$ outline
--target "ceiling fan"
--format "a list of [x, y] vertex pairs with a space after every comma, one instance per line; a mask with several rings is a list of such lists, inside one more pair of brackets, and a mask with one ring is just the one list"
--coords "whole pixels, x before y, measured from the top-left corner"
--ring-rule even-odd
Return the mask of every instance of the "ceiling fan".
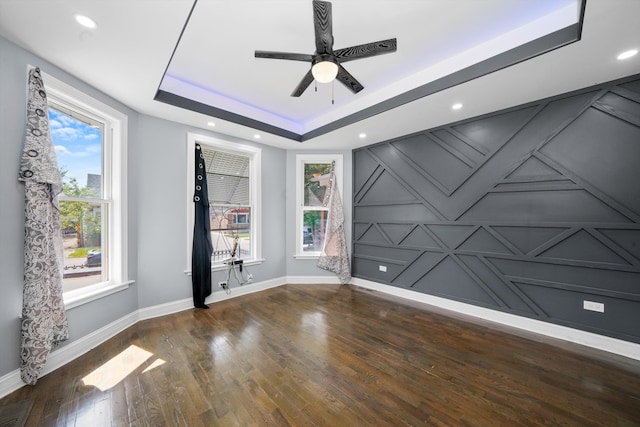
[[314, 79], [321, 83], [330, 82], [336, 78], [355, 94], [364, 88], [341, 64], [348, 61], [394, 52], [397, 48], [397, 42], [395, 38], [339, 49], [333, 51], [332, 16], [331, 2], [313, 0], [313, 12], [316, 50], [314, 54], [304, 54], [255, 50], [255, 58], [267, 58], [311, 62], [311, 67], [290, 96], [300, 97]]

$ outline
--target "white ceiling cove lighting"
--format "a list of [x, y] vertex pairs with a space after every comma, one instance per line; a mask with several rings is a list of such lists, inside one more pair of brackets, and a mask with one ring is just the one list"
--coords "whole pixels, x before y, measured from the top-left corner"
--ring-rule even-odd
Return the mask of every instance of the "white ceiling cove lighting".
[[617, 57], [618, 60], [622, 60], [630, 58], [634, 56], [638, 53], [638, 50], [636, 49], [631, 49], [633, 50], [628, 50], [619, 54]]
[[86, 28], [93, 29], [95, 29], [97, 26], [96, 22], [92, 19], [85, 15], [80, 14], [76, 14], [74, 15], [76, 22], [77, 22], [81, 25]]
[[[433, 15], [433, 2], [368, 2], [364, 0], [336, 1], [300, 0], [273, 8], [273, 2], [251, 2], [251, 13], [246, 13], [247, 2], [197, 2], [186, 25], [168, 65], [164, 57], [165, 72], [159, 87], [155, 87], [155, 100], [183, 109], [194, 110], [216, 120], [216, 130], [222, 126], [220, 121], [232, 121], [231, 127], [225, 124], [223, 132], [254, 140], [253, 132], [269, 132], [268, 144], [287, 144], [289, 140], [310, 145], [339, 130], [343, 141], [362, 145], [373, 137], [358, 138], [363, 127], [378, 140], [389, 139], [393, 133], [411, 133], [413, 120], [403, 112], [423, 102], [439, 100], [428, 108], [452, 118], [444, 107], [452, 105], [457, 97], [478, 106], [473, 96], [458, 92], [431, 97], [445, 89], [435, 81], [446, 76], [446, 86], [457, 86], [462, 79], [473, 85], [494, 69], [509, 70], [511, 65], [560, 45], [567, 46], [577, 39], [581, 28], [581, 6], [586, 0], [560, 0], [532, 2], [461, 0], [466, 10], [461, 18], [458, 2], [437, 2], [438, 22], [424, 25], [424, 17]], [[636, 47], [632, 41], [621, 40], [607, 46], [611, 61], [623, 47]], [[487, 103], [506, 104], [508, 98], [520, 96], [517, 90], [503, 96], [485, 99], [481, 108], [492, 109]], [[249, 30], [240, 32], [244, 35], [224, 42], [225, 34], [235, 34], [240, 26]], [[425, 54], [434, 39], [439, 46], [435, 55]], [[197, 40], [206, 41], [208, 51], [216, 51], [217, 55], [202, 55], [203, 46]], [[482, 62], [471, 75], [459, 71]], [[448, 33], [461, 26], [465, 31], [452, 37]], [[395, 117], [391, 120], [380, 120], [378, 114]], [[254, 123], [255, 131], [243, 129], [250, 123]], [[558, 39], [545, 36], [560, 31]], [[529, 42], [534, 50], [519, 48]], [[230, 18], [242, 16], [242, 25]], [[211, 18], [206, 25], [198, 16]], [[506, 51], [512, 54], [490, 59]], [[397, 130], [397, 126], [408, 127], [407, 132]], [[361, 127], [356, 122], [374, 121]], [[438, 116], [430, 114], [430, 120], [435, 121]], [[501, 16], [497, 23], [490, 17]], [[314, 96], [314, 82], [319, 93]], [[379, 111], [373, 120], [372, 111]]]

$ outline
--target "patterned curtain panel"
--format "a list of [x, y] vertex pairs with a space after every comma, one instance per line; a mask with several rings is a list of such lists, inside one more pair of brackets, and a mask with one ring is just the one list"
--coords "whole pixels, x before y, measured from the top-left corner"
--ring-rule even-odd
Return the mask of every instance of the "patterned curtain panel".
[[318, 263], [318, 267], [335, 273], [343, 284], [349, 283], [351, 278], [350, 271], [350, 262], [348, 253], [344, 228], [344, 216], [343, 207], [333, 168], [330, 175], [329, 186], [330, 188], [325, 197], [323, 205], [328, 207], [328, 215], [325, 233], [324, 243]]
[[211, 237], [209, 205], [207, 181], [205, 161], [200, 145], [196, 143], [195, 152], [195, 189], [193, 198], [195, 210], [193, 242], [192, 253], [192, 277], [193, 299], [195, 307], [207, 309], [209, 308], [205, 303], [206, 297], [210, 295], [212, 290], [211, 285], [211, 259], [213, 248]]
[[50, 135], [46, 91], [38, 68], [29, 71], [26, 133], [18, 180], [25, 182], [25, 230], [23, 306], [22, 311], [20, 367], [22, 380], [28, 384], [35, 384], [53, 346], [59, 342], [68, 339], [68, 324], [63, 302], [62, 279], [63, 250], [58, 196], [62, 190], [62, 184], [55, 153]]

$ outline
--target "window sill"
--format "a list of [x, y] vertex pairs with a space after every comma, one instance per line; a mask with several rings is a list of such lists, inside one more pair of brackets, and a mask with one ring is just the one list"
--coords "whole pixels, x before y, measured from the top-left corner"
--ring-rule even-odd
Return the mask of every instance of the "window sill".
[[[243, 259], [243, 265], [249, 266], [258, 265], [262, 264], [265, 260], [266, 259], [251, 259], [253, 260], [244, 261]], [[217, 263], [212, 265], [211, 271], [213, 272], [226, 270], [228, 266], [224, 264]], [[184, 274], [191, 276], [192, 272], [190, 269], [184, 271]]]
[[318, 254], [297, 254], [293, 256], [296, 259], [319, 259], [320, 255]]
[[68, 310], [115, 293], [126, 289], [135, 281], [131, 280], [122, 283], [112, 284], [111, 283], [105, 284], [105, 283], [88, 286], [84, 288], [72, 291], [64, 294], [64, 301], [65, 309]]

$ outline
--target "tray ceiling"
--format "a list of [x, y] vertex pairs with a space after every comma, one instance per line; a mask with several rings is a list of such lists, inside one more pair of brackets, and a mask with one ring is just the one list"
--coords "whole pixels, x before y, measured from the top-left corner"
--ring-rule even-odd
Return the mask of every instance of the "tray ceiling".
[[[350, 148], [504, 108], [638, 72], [638, 61], [620, 65], [614, 59], [619, 50], [640, 44], [638, 31], [632, 17], [640, 14], [640, 2], [629, 0], [581, 0], [538, 0], [534, 2], [506, 0], [393, 0], [336, 0], [332, 1], [334, 49], [397, 37], [398, 52], [349, 62], [343, 66], [366, 87], [356, 95], [337, 82], [311, 86], [298, 98], [289, 96], [310, 66], [304, 62], [254, 58], [255, 49], [313, 54], [315, 48], [311, 0], [258, 1], [176, 0], [99, 1], [95, 0], [3, 0], [0, 4], [0, 34], [141, 113], [205, 128], [214, 121], [214, 131], [250, 140], [259, 131], [263, 143], [288, 148]], [[81, 29], [72, 19], [75, 13], [85, 13], [98, 23], [96, 30]], [[449, 106], [456, 101], [465, 104], [462, 110], [453, 112]], [[367, 139], [357, 138], [366, 131]]]

